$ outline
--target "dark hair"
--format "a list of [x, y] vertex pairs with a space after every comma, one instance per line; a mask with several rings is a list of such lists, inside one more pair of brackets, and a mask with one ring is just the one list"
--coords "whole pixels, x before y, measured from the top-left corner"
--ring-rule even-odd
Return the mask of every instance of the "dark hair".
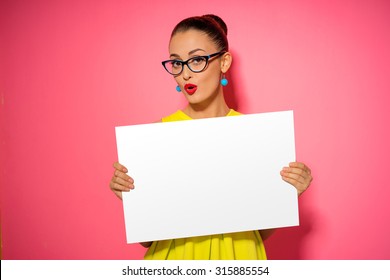
[[208, 15], [198, 16], [187, 18], [178, 23], [172, 31], [171, 38], [178, 32], [184, 32], [193, 29], [198, 30], [205, 33], [212, 39], [219, 49], [221, 51], [228, 51], [227, 26], [223, 20], [219, 17], [211, 14], [206, 14]]

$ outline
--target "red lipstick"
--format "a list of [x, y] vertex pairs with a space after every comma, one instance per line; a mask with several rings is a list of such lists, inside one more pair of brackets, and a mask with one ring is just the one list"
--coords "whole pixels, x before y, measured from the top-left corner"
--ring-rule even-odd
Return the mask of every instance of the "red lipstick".
[[193, 84], [186, 84], [184, 87], [185, 91], [190, 95], [194, 94], [196, 92], [197, 88], [197, 86]]

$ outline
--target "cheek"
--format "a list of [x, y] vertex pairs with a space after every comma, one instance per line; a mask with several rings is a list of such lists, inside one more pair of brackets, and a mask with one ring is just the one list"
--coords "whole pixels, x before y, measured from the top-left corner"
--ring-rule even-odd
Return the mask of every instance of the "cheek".
[[174, 77], [175, 82], [179, 85], [181, 85], [182, 80], [180, 80], [179, 75], [178, 77]]
[[221, 74], [220, 66], [219, 68], [217, 65], [218, 64], [212, 65], [214, 66], [208, 69], [209, 70], [205, 76], [205, 82], [206, 80], [209, 86], [218, 87], [220, 82]]
[[208, 89], [214, 90], [219, 87], [220, 80], [220, 76], [218, 75], [209, 75], [202, 81]]

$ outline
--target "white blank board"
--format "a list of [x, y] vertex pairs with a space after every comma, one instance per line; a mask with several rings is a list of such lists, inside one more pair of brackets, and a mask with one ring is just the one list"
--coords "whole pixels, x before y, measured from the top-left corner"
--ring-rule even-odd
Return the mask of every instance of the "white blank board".
[[297, 193], [295, 188], [281, 179], [280, 170], [290, 162], [295, 161], [294, 120], [292, 111], [277, 112], [164, 123], [146, 124], [116, 127], [117, 148], [119, 162], [126, 166], [135, 181], [135, 190], [123, 193], [123, 202], [127, 242], [131, 243], [262, 229], [292, 226], [299, 225]]

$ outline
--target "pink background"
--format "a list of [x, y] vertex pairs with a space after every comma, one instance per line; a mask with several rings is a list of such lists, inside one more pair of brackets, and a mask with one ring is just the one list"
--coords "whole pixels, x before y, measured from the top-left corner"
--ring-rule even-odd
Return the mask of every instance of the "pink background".
[[258, 1], [160, 1], [152, 4], [148, 1], [79, 0], [69, 1], [38, 0], [34, 1], [2, 0], [0, 4], [0, 42], [1, 202], [1, 224], [4, 259], [141, 259], [145, 250], [138, 244], [126, 245], [122, 204], [107, 187], [112, 174], [112, 163], [117, 160], [114, 126], [153, 122], [181, 107], [185, 101], [175, 90], [175, 82], [163, 69], [160, 62], [168, 57], [168, 41], [172, 27], [184, 17], [209, 13], [219, 14], [229, 25], [229, 37], [234, 63], [230, 76], [229, 103], [241, 112], [254, 113], [293, 109], [296, 117], [296, 139], [297, 159], [311, 166], [315, 178], [310, 189], [300, 198], [301, 226], [278, 230], [265, 244], [270, 259], [390, 259], [390, 215], [388, 177], [389, 157], [390, 81], [390, 5], [388, 0]]

